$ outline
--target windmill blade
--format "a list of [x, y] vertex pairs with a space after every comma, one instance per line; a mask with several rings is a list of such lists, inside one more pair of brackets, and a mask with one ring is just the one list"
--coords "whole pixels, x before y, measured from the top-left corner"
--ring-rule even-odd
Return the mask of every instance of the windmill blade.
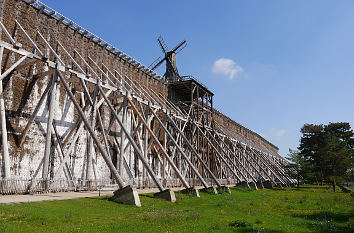
[[151, 67], [153, 67], [159, 62], [163, 59], [162, 58], [161, 56], [159, 57], [152, 62], [152, 63], [147, 67], [151, 69]]
[[178, 44], [172, 51], [176, 53], [176, 54], [180, 52], [181, 50], [185, 48], [187, 44], [186, 41], [187, 40], [184, 40]]
[[166, 59], [166, 57], [163, 58], [163, 59], [157, 62], [157, 64], [152, 67], [151, 70], [154, 70], [163, 63]]
[[160, 35], [158, 39], [157, 39], [160, 46], [164, 54], [166, 54], [168, 50], [168, 48], [162, 36]]

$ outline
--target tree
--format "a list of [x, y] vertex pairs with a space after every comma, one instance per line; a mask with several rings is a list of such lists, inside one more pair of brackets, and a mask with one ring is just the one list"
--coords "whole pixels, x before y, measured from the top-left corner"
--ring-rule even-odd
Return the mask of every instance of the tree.
[[354, 134], [350, 127], [349, 123], [331, 123], [324, 127], [324, 140], [326, 143], [322, 149], [324, 156], [324, 162], [326, 165], [325, 169], [326, 169], [325, 173], [328, 180], [332, 183], [333, 187], [334, 193], [336, 189], [336, 183], [342, 182], [344, 178], [350, 171], [353, 167], [353, 163], [354, 149], [353, 151], [354, 142], [353, 138]]
[[302, 178], [303, 169], [304, 165], [304, 159], [302, 155], [298, 151], [290, 149], [289, 148], [289, 152], [288, 157], [285, 158], [290, 162], [286, 166], [288, 174], [290, 177], [297, 180], [297, 187], [299, 188], [300, 181]]
[[306, 165], [306, 168], [304, 172], [305, 177], [304, 178], [308, 181], [312, 182], [316, 182], [320, 181], [322, 186], [324, 179], [324, 161], [321, 154], [320, 149], [323, 145], [323, 141], [322, 134], [324, 129], [323, 125], [306, 124], [301, 128], [301, 132], [303, 135], [300, 141], [299, 151], [303, 158]]
[[300, 147], [299, 145], [300, 154], [304, 159], [304, 164], [303, 169], [308, 177], [313, 176], [316, 180], [318, 176], [321, 182], [326, 181], [332, 183], [334, 193], [336, 188], [336, 183], [341, 182], [346, 175], [353, 169], [354, 147], [354, 134], [349, 123], [330, 123], [327, 125], [320, 125], [306, 124], [301, 128], [301, 132], [303, 135], [300, 141]]

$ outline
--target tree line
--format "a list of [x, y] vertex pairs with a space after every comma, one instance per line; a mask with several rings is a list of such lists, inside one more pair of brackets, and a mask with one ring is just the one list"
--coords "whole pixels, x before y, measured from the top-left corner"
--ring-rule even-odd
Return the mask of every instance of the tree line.
[[300, 140], [300, 144], [297, 150], [289, 150], [287, 170], [290, 176], [297, 180], [298, 186], [300, 182], [309, 183], [319, 183], [317, 184], [329, 183], [333, 185], [333, 191], [335, 192], [337, 184], [341, 184], [346, 180], [354, 181], [354, 134], [349, 123], [341, 122], [337, 123], [330, 123], [327, 125], [305, 124], [301, 129], [302, 136]]

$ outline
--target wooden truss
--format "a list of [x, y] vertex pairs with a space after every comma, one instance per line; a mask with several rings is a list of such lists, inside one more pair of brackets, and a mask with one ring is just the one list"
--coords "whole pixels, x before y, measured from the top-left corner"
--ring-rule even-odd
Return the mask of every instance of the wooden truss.
[[[131, 78], [131, 74], [113, 69], [89, 56], [85, 57], [77, 50], [70, 51], [64, 47], [62, 43], [52, 38], [50, 42], [38, 30], [32, 38], [16, 20], [16, 32], [24, 35], [31, 48], [22, 48], [21, 44], [10, 34], [4, 25], [0, 23], [4, 35], [0, 41], [0, 63], [2, 68], [0, 72], [0, 108], [2, 132], [2, 179], [0, 179], [0, 193], [42, 192], [64, 190], [95, 189], [103, 185], [116, 185], [119, 190], [127, 187], [146, 188], [156, 187], [162, 192], [173, 186], [182, 186], [187, 189], [196, 186], [207, 188], [215, 185], [219, 188], [225, 185], [235, 185], [239, 183], [253, 183], [256, 188], [266, 180], [285, 187], [294, 183], [287, 176], [283, 167], [284, 161], [268, 152], [244, 143], [231, 137], [216, 126], [211, 128], [189, 118], [189, 114], [164, 97]], [[21, 180], [11, 174], [11, 156], [8, 145], [7, 119], [12, 117], [22, 117], [26, 122], [17, 133], [19, 137], [16, 150], [23, 150], [30, 130], [45, 124], [46, 128], [38, 129], [38, 136], [44, 139], [44, 153], [39, 155], [41, 161], [29, 180]], [[5, 108], [3, 89], [3, 81], [11, 79], [40, 80], [46, 84], [31, 113], [12, 116]], [[66, 119], [65, 112], [58, 111], [58, 94], [64, 97], [74, 120], [67, 126], [57, 119]], [[77, 156], [75, 149], [82, 135], [87, 135], [86, 150], [83, 157]], [[82, 164], [82, 171], [79, 179], [73, 171], [74, 162]], [[104, 176], [97, 164], [100, 159], [104, 161], [105, 169], [109, 172]], [[29, 76], [24, 75], [28, 69], [34, 70], [33, 66], [42, 67]], [[38, 116], [44, 116], [45, 122]], [[57, 163], [52, 163], [54, 157]]]

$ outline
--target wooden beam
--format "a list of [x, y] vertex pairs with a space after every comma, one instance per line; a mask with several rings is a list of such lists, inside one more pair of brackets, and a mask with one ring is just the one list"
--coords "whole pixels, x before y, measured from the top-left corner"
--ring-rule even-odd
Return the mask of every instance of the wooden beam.
[[[1, 81], [0, 79], [0, 114], [1, 124], [2, 144], [3, 149], [2, 152], [3, 163], [2, 165], [3, 169], [4, 169], [2, 177], [8, 180], [11, 176], [10, 171], [10, 159], [8, 149], [7, 129], [6, 124], [6, 117], [4, 100], [2, 79]], [[2, 54], [3, 56], [4, 47], [0, 46], [0, 74], [1, 74]]]
[[30, 42], [35, 49], [39, 54], [42, 57], [44, 57], [44, 55], [40, 50], [36, 44], [30, 37], [27, 33], [19, 23], [16, 19], [15, 21], [17, 25], [18, 25], [20, 29], [26, 37]]
[[46, 96], [50, 89], [51, 90], [52, 90], [52, 86], [51, 83], [49, 83], [43, 93], [33, 112], [26, 125], [23, 131], [22, 131], [19, 143], [19, 148], [21, 148], [26, 138], [26, 136], [32, 123], [34, 120], [39, 110], [43, 103]]
[[8, 69], [2, 74], [1, 74], [0, 78], [0, 82], [2, 80], [8, 75], [18, 66], [28, 57], [26, 56], [24, 56], [22, 57]]
[[45, 147], [44, 158], [42, 174], [42, 179], [44, 180], [45, 184], [45, 189], [49, 188], [48, 187], [47, 181], [48, 177], [49, 167], [49, 161], [51, 149], [51, 137], [52, 125], [54, 117], [55, 106], [56, 86], [57, 74], [56, 69], [53, 74], [53, 76], [51, 82], [52, 89], [49, 97], [49, 110], [47, 124], [46, 136]]
[[193, 171], [199, 179], [204, 187], [206, 188], [210, 187], [209, 186], [201, 175], [184, 152], [183, 150], [177, 142], [173, 137], [171, 133], [161, 121], [153, 110], [149, 107], [151, 110], [151, 111], [155, 117], [155, 118], [165, 131], [172, 142], [177, 148], [188, 164]]
[[106, 163], [112, 174], [117, 183], [120, 188], [121, 189], [125, 187], [123, 179], [120, 176], [114, 166], [112, 162], [105, 151], [96, 135], [95, 134], [83, 111], [82, 111], [80, 106], [77, 102], [69, 87], [60, 71], [58, 71], [58, 75], [61, 82], [62, 82], [63, 86], [74, 105], [78, 113], [82, 119], [86, 127], [94, 141], [97, 147]]
[[157, 146], [164, 156], [170, 165], [173, 169], [185, 188], [189, 188], [189, 185], [171, 159], [157, 138], [148, 125], [144, 119], [138, 111], [135, 106], [133, 102], [128, 98], [127, 99], [128, 101], [133, 110], [145, 127], [145, 128], [149, 133], [155, 142]]
[[146, 160], [131, 136], [130, 135], [128, 131], [123, 124], [119, 118], [112, 105], [106, 96], [104, 92], [100, 86], [98, 84], [98, 88], [102, 95], [105, 99], [107, 104], [120, 126], [123, 131], [127, 137], [134, 149], [136, 153], [142, 162], [142, 163], [147, 170], [149, 174], [156, 184], [161, 192], [165, 190], [163, 186], [162, 186], [160, 182]]
[[[88, 145], [87, 152], [87, 157], [86, 176], [86, 180], [90, 180], [92, 175], [93, 170], [92, 169], [92, 162], [94, 150], [93, 143], [93, 138], [91, 137], [89, 137], [89, 141], [87, 147]], [[96, 126], [97, 101], [97, 93], [98, 95], [97, 84], [93, 94], [93, 102], [91, 110], [92, 114], [91, 115], [91, 126], [94, 131]], [[109, 153], [107, 150], [107, 154], [109, 155]]]
[[219, 188], [222, 186], [208, 166], [205, 163], [196, 150], [189, 141], [186, 137], [173, 120], [166, 112], [165, 114], [169, 121], [170, 122], [171, 122], [173, 127], [180, 133], [183, 139], [191, 150], [192, 152], [197, 158], [202, 165], [205, 170], [207, 171], [214, 181]]

